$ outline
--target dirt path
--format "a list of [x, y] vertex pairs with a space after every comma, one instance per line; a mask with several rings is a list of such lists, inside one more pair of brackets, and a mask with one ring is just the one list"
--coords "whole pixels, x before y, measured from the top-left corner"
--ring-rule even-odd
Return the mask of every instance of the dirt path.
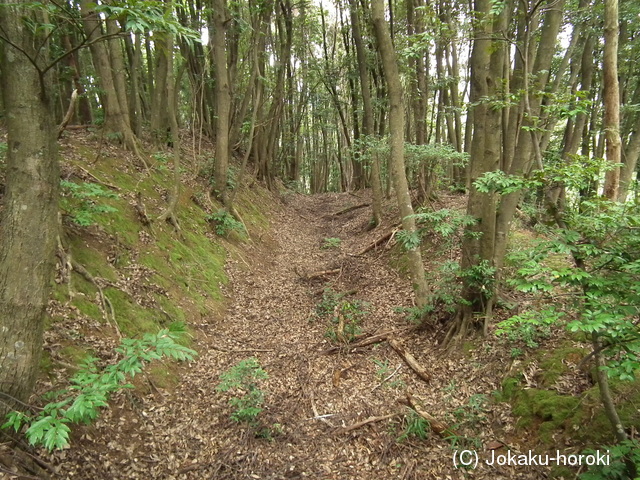
[[[488, 395], [500, 381], [489, 374], [490, 363], [481, 359], [482, 352], [467, 353], [468, 364], [461, 369], [461, 358], [440, 358], [434, 353], [435, 341], [428, 334], [407, 331], [408, 323], [395, 309], [412, 305], [409, 282], [389, 267], [389, 252], [372, 252], [360, 257], [352, 256], [395, 223], [392, 213], [376, 231], [365, 232], [370, 213], [366, 207], [337, 217], [330, 214], [367, 200], [345, 194], [291, 195], [272, 219], [272, 234], [252, 247], [251, 257], [230, 261], [228, 297], [232, 299], [224, 319], [200, 326], [199, 359], [186, 373], [173, 394], [162, 393], [118, 395], [114, 406], [95, 425], [85, 428], [72, 449], [51, 457], [64, 478], [109, 479], [276, 479], [295, 478], [328, 479], [464, 478], [452, 465], [450, 443], [433, 435], [425, 440], [396, 441], [407, 426], [402, 415], [343, 433], [340, 429], [368, 418], [406, 412], [398, 402], [407, 389], [424, 401], [427, 411], [444, 420], [447, 412], [464, 411], [474, 394]], [[326, 336], [330, 320], [312, 316], [327, 286], [336, 292], [351, 292], [350, 299], [370, 302], [360, 328], [367, 334], [393, 329], [405, 331], [399, 338], [434, 377], [429, 385], [419, 379], [385, 343], [351, 353], [321, 354], [334, 344]], [[260, 414], [261, 425], [273, 431], [271, 439], [256, 437], [256, 430], [230, 420], [229, 396], [215, 391], [221, 373], [245, 358], [255, 356], [270, 377], [260, 385], [265, 394], [265, 410]], [[510, 421], [505, 412], [495, 407], [491, 412], [478, 411], [464, 428], [471, 430], [478, 445], [493, 437], [492, 427]], [[536, 478], [505, 470], [504, 475], [485, 471], [490, 478]], [[341, 271], [310, 280], [303, 278], [314, 272], [336, 269]], [[337, 248], [322, 248], [324, 238], [341, 238]], [[479, 471], [473, 478], [484, 478]]]

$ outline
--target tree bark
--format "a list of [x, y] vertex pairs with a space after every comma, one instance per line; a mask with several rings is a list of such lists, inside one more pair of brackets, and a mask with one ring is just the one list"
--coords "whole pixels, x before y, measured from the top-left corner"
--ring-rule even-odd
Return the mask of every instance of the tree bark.
[[34, 46], [42, 43], [43, 39], [36, 36], [23, 18], [31, 18], [34, 10], [22, 6], [28, 2], [3, 0], [0, 28], [22, 52], [7, 44], [0, 47], [2, 80], [0, 84], [3, 93], [8, 135], [6, 186], [0, 231], [0, 419], [11, 409], [17, 408], [15, 401], [28, 402], [38, 371], [46, 307], [53, 275], [57, 230], [59, 176], [54, 128], [49, 95], [50, 87], [48, 80], [39, 74], [27, 55], [41, 68], [46, 64], [46, 47], [37, 54]]
[[[390, 166], [403, 228], [409, 235], [416, 234], [414, 214], [405, 171], [404, 150], [404, 113], [402, 93], [402, 89], [396, 56], [387, 24], [384, 17], [384, 9], [382, 0], [373, 0], [371, 15], [388, 89], [390, 109], [389, 113], [390, 143], [391, 153]], [[424, 273], [424, 267], [420, 247], [415, 247], [407, 250], [407, 255], [411, 279], [416, 298], [416, 304], [420, 307], [425, 306], [428, 289]]]
[[[617, 62], [619, 29], [618, 22], [618, 0], [605, 0], [603, 77], [604, 97], [604, 127], [606, 147], [606, 158], [608, 163], [612, 165], [621, 163], [620, 114], [620, 97]], [[604, 196], [608, 199], [616, 201], [618, 195], [620, 176], [620, 168], [617, 166], [606, 172], [604, 186]]]
[[99, 17], [92, 8], [92, 3], [88, 0], [80, 0], [80, 5], [84, 30], [90, 45], [91, 54], [100, 84], [104, 92], [104, 127], [107, 133], [118, 135], [124, 147], [139, 155], [137, 140], [131, 129], [128, 119], [128, 112], [122, 110], [114, 81], [113, 66], [110, 59], [107, 43], [99, 40], [102, 33]]
[[213, 33], [212, 38], [212, 51], [215, 70], [216, 96], [216, 111], [217, 115], [216, 130], [216, 153], [213, 180], [213, 188], [216, 197], [226, 205], [227, 199], [227, 181], [230, 149], [229, 144], [229, 137], [231, 102], [227, 64], [226, 45], [226, 27], [228, 14], [225, 0], [212, 0], [213, 9], [212, 20]]
[[[365, 139], [374, 134], [374, 116], [372, 102], [370, 83], [366, 54], [361, 33], [358, 13], [357, 9], [356, 0], [350, 0], [350, 7], [352, 32], [356, 50], [357, 59], [364, 110], [363, 117], [363, 132]], [[372, 188], [373, 197], [372, 206], [372, 222], [375, 227], [380, 223], [382, 216], [382, 188], [380, 176], [380, 165], [377, 155], [372, 155], [371, 166], [372, 168], [370, 181]]]

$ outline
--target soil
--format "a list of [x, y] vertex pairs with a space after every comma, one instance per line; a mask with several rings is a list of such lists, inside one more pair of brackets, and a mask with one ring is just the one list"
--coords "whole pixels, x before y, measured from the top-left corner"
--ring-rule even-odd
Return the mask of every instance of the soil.
[[[57, 472], [53, 478], [94, 479], [439, 479], [451, 478], [534, 479], [547, 477], [547, 467], [490, 467], [482, 463], [494, 453], [527, 451], [526, 442], [516, 438], [509, 406], [493, 399], [509, 368], [503, 352], [489, 341], [477, 341], [445, 355], [436, 344], [443, 334], [436, 324], [424, 329], [411, 324], [397, 307], [412, 307], [412, 287], [400, 268], [391, 268], [391, 259], [401, 255], [393, 239], [362, 255], [355, 255], [398, 222], [390, 201], [382, 226], [369, 230], [370, 208], [361, 208], [335, 216], [343, 208], [368, 202], [367, 194], [326, 194], [309, 196], [288, 193], [272, 216], [270, 233], [253, 239], [242, 254], [228, 260], [227, 311], [195, 325], [198, 360], [182, 370], [180, 382], [175, 388], [138, 389], [116, 395], [109, 409], [92, 425], [76, 429], [70, 449], [41, 455]], [[358, 339], [388, 331], [432, 377], [429, 383], [417, 376], [386, 341], [355, 349], [328, 336], [334, 324], [315, 310], [328, 288], [352, 302], [366, 302]], [[216, 392], [221, 373], [249, 357], [255, 357], [270, 377], [257, 385], [266, 394], [263, 409], [254, 425], [232, 421], [231, 393]], [[429, 431], [424, 439], [414, 436], [402, 439], [412, 417], [404, 401], [408, 391], [429, 415], [449, 426], [450, 439]], [[481, 463], [476, 470], [455, 469], [454, 454], [459, 449], [476, 450]], [[349, 430], [348, 428], [371, 417], [390, 416]], [[441, 201], [460, 205], [464, 200], [452, 196]]]

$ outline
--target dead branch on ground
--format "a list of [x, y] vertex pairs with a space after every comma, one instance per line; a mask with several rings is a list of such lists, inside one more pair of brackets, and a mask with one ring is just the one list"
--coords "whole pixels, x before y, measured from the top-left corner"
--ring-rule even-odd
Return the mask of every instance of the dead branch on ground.
[[99, 281], [82, 265], [71, 259], [71, 265], [73, 270], [80, 275], [87, 281], [92, 284], [97, 288], [103, 314], [106, 320], [112, 324], [119, 338], [121, 339], [122, 335], [117, 322], [112, 302], [109, 299], [104, 293]]
[[389, 338], [388, 343], [413, 371], [422, 379], [426, 382], [430, 381], [431, 377], [421, 365], [417, 361], [414, 356], [403, 347], [397, 340]]
[[366, 247], [357, 253], [352, 256], [360, 256], [376, 248], [383, 243], [392, 240], [395, 235], [401, 228], [400, 224], [394, 225], [390, 231], [386, 233], [379, 237]]
[[357, 429], [363, 426], [373, 423], [378, 422], [392, 418], [400, 415], [400, 412], [390, 414], [381, 416], [373, 416], [368, 418], [364, 420], [351, 425], [340, 429], [338, 433], [346, 433]]
[[328, 275], [338, 274], [342, 272], [342, 268], [324, 270], [308, 274], [301, 275], [297, 270], [297, 268], [294, 268], [294, 272], [295, 271], [297, 275], [306, 280], [310, 280]]
[[401, 399], [400, 402], [412, 408], [414, 411], [428, 422], [431, 429], [433, 431], [441, 437], [446, 438], [451, 436], [455, 433], [450, 430], [449, 426], [440, 421], [424, 410], [416, 401], [408, 391], [405, 399]]
[[389, 331], [383, 333], [374, 335], [355, 342], [347, 345], [348, 346], [335, 346], [321, 352], [321, 355], [326, 355], [336, 353], [342, 351], [346, 348], [350, 350], [371, 345], [376, 343], [380, 343], [386, 340], [393, 332]]
[[345, 208], [339, 211], [332, 214], [326, 215], [325, 218], [336, 217], [350, 212], [358, 209], [367, 207], [371, 205], [371, 203], [362, 203], [357, 205], [356, 205]]

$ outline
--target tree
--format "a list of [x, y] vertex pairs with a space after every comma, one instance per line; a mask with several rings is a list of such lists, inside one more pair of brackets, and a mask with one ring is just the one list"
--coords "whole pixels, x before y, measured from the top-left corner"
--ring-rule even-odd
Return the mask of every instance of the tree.
[[45, 314], [53, 273], [58, 223], [58, 194], [59, 176], [50, 97], [50, 77], [42, 73], [47, 64], [46, 49], [37, 52], [35, 46], [47, 41], [46, 27], [32, 29], [29, 23], [44, 24], [37, 10], [28, 6], [29, 2], [3, 0], [0, 4], [0, 28], [6, 41], [0, 45], [2, 56], [0, 60], [2, 79], [1, 84], [8, 130], [6, 189], [0, 229], [0, 418], [10, 409], [28, 401], [36, 379], [42, 347], [42, 338]]
[[229, 161], [229, 135], [231, 102], [226, 50], [226, 26], [228, 22], [228, 15], [225, 0], [212, 0], [212, 25], [213, 29], [212, 42], [212, 52], [215, 70], [216, 98], [216, 112], [217, 116], [216, 129], [216, 158], [214, 170], [213, 186], [216, 197], [226, 204], [227, 200], [227, 180]]
[[[389, 93], [389, 120], [391, 156], [390, 161], [391, 172], [403, 228], [407, 235], [416, 235], [416, 225], [405, 171], [404, 152], [404, 112], [401, 83], [397, 60], [388, 26], [384, 17], [384, 9], [382, 0], [373, 0], [371, 15]], [[419, 245], [407, 245], [407, 256], [411, 278], [416, 297], [416, 304], [420, 307], [424, 306], [428, 288], [426, 282], [423, 263]]]
[[605, 0], [604, 31], [603, 87], [604, 91], [604, 127], [606, 147], [606, 157], [610, 167], [605, 176], [604, 191], [604, 197], [615, 201], [618, 197], [620, 178], [620, 169], [618, 165], [621, 161], [620, 114], [620, 92], [618, 78], [618, 36], [619, 32], [618, 21], [618, 0]]
[[[360, 28], [357, 8], [355, 0], [350, 0], [351, 23], [353, 38], [355, 45], [363, 104], [364, 109], [362, 130], [365, 140], [369, 136], [374, 134], [374, 116], [372, 103], [369, 73], [367, 63], [367, 59]], [[372, 223], [377, 226], [380, 223], [382, 215], [382, 187], [380, 181], [380, 163], [377, 155], [373, 155], [372, 160], [371, 183], [373, 196], [372, 209]]]

